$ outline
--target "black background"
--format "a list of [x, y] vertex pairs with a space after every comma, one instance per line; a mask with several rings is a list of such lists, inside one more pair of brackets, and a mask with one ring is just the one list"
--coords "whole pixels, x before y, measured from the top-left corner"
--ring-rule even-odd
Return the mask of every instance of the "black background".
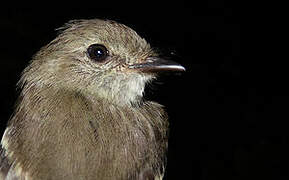
[[0, 61], [1, 95], [1, 133], [3, 133], [5, 125], [13, 110], [13, 105], [17, 95], [15, 88], [21, 72], [30, 60], [32, 55], [56, 36], [55, 29], [72, 19], [93, 18], [112, 19], [128, 25], [149, 41], [153, 47], [157, 47], [162, 51], [168, 53], [174, 52], [178, 58], [178, 62], [187, 68], [186, 73], [162, 76], [147, 93], [148, 97], [165, 105], [170, 117], [171, 128], [166, 179], [275, 179], [288, 178], [288, 160], [287, 107], [286, 69], [281, 65], [276, 65], [273, 60], [268, 63], [269, 56], [268, 49], [262, 49], [262, 44], [270, 39], [265, 32], [271, 25], [262, 13], [254, 17], [245, 9], [241, 8], [240, 4], [229, 1], [216, 0], [199, 3], [189, 3], [184, 1], [170, 2], [151, 2], [147, 1], [130, 3], [106, 4], [97, 3], [89, 4], [82, 8], [29, 8], [23, 9], [11, 8], [3, 9], [0, 13], [0, 32], [1, 38], [0, 47], [1, 57]]

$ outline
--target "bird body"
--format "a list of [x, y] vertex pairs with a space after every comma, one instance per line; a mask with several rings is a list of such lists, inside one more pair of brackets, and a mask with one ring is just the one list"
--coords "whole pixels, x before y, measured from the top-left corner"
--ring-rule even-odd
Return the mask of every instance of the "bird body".
[[112, 21], [94, 19], [73, 21], [65, 25], [58, 37], [38, 52], [24, 71], [18, 85], [21, 90], [14, 113], [7, 126], [1, 142], [0, 171], [0, 179], [7, 180], [64, 179], [91, 180], [95, 179], [106, 180], [129, 180], [162, 179], [165, 165], [165, 156], [167, 148], [168, 130], [167, 116], [161, 105], [155, 102], [145, 101], [142, 97], [146, 83], [154, 79], [156, 76], [151, 67], [175, 70], [185, 70], [178, 64], [173, 67], [170, 63], [159, 65], [149, 58], [157, 56], [148, 43], [127, 26]]

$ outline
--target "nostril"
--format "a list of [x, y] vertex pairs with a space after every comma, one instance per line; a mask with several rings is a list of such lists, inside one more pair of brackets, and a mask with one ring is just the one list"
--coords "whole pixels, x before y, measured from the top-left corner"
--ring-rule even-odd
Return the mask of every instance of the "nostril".
[[148, 57], [144, 60], [147, 62], [154, 62], [155, 58], [153, 57]]

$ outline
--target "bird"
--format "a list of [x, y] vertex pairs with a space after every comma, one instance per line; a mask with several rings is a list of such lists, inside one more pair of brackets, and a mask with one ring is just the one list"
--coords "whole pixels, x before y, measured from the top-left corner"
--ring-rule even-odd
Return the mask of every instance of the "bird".
[[112, 20], [102, 19], [80, 19], [69, 21], [59, 28], [56, 38], [38, 51], [32, 58], [27, 66], [23, 71], [17, 86], [19, 93], [12, 116], [9, 120], [1, 141], [0, 156], [0, 180], [120, 180], [162, 180], [165, 172], [169, 125], [168, 116], [162, 104], [144, 98], [145, 86], [155, 80], [161, 72], [180, 72], [185, 71], [184, 66], [167, 58], [163, 58], [145, 39], [141, 37], [132, 29], [125, 25]]

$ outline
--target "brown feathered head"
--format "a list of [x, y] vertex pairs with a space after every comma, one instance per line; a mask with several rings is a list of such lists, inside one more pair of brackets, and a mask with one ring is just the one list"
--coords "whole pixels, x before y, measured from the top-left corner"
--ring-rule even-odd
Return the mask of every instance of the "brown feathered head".
[[[27, 82], [39, 86], [46, 85], [60, 88], [64, 87], [86, 93], [94, 94], [107, 100], [120, 104], [125, 104], [137, 101], [142, 96], [146, 82], [154, 78], [154, 71], [165, 70], [177, 70], [181, 71], [185, 69], [178, 64], [160, 59], [147, 42], [134, 31], [125, 25], [117, 23], [113, 21], [93, 20], [78, 20], [67, 23], [64, 27], [60, 28], [61, 34], [54, 40], [37, 53], [30, 65], [25, 69], [22, 84]], [[42, 77], [37, 75], [42, 73]], [[27, 83], [25, 87], [30, 87]]]

